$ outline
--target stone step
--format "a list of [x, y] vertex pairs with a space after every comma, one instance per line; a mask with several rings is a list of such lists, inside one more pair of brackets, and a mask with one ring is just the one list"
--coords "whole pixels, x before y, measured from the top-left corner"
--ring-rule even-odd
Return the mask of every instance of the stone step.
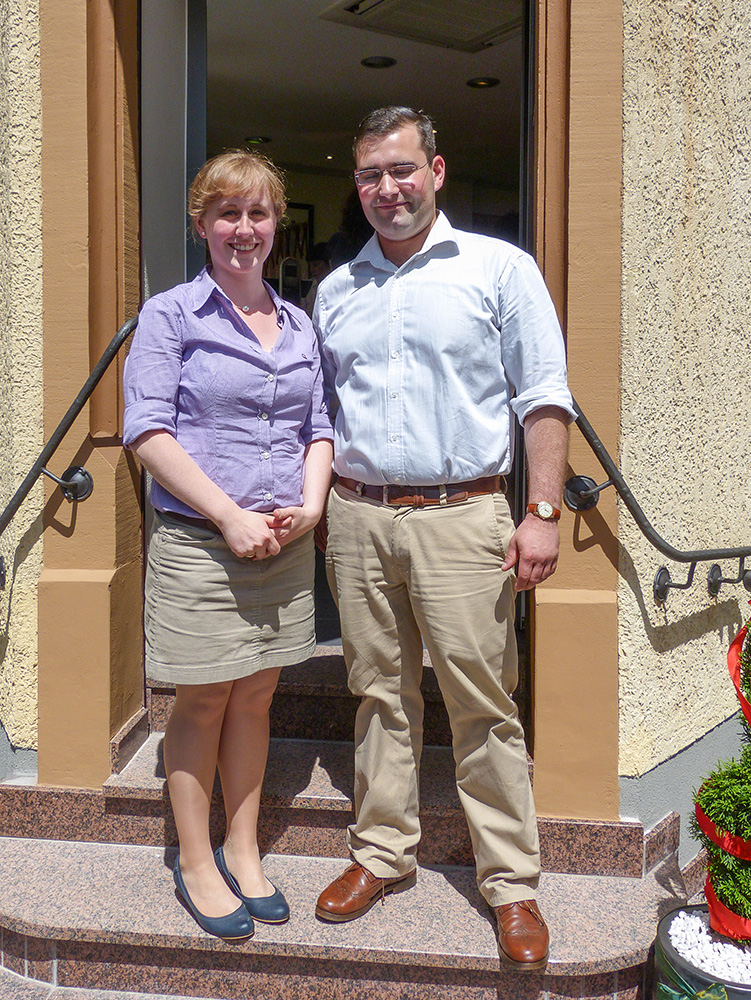
[[[0, 785], [0, 836], [22, 838], [141, 845], [175, 845], [176, 839], [171, 810], [152, 798], [119, 800], [105, 795], [102, 790], [30, 784]], [[646, 834], [641, 824], [633, 821], [602, 821], [538, 817], [543, 866], [547, 871], [574, 874], [598, 874], [638, 878], [675, 854], [678, 848], [680, 818], [672, 812]], [[279, 842], [290, 827], [289, 811], [279, 815], [277, 829], [264, 834], [264, 842]], [[211, 834], [217, 842], [223, 834], [223, 820], [218, 802]], [[323, 815], [324, 831], [315, 830], [316, 836], [328, 839], [327, 826], [335, 812]], [[340, 813], [342, 834], [349, 819], [348, 813]]]
[[[351, 740], [358, 701], [348, 690], [346, 670], [340, 645], [318, 645], [312, 658], [302, 664], [283, 669], [270, 711], [271, 735], [280, 738]], [[451, 732], [441, 693], [428, 657], [425, 652], [423, 678], [421, 687], [425, 704], [424, 742], [431, 745], [451, 745]], [[174, 686], [147, 679], [147, 697], [151, 732], [164, 730], [174, 701]]]
[[[271, 739], [259, 821], [259, 843], [265, 852], [342, 858], [347, 856], [345, 832], [352, 820], [353, 748], [351, 743], [340, 741], [281, 740]], [[423, 834], [422, 863], [473, 864], [473, 856], [466, 823], [457, 796], [451, 750], [446, 747], [425, 747], [421, 767], [421, 819]], [[163, 733], [153, 733], [121, 774], [112, 775], [104, 784], [104, 793], [110, 813], [138, 816], [148, 813], [164, 819], [164, 837], [160, 842], [176, 845], [177, 839], [169, 805], [162, 751]], [[218, 839], [223, 835], [224, 823], [220, 785], [217, 777], [212, 805], [213, 833]]]
[[76, 987], [59, 987], [20, 975], [0, 967], [0, 996], [5, 1000], [209, 1000], [209, 998], [199, 998], [161, 994], [114, 991], [95, 989], [80, 989]]
[[174, 849], [8, 838], [0, 840], [0, 921], [3, 967], [12, 973], [58, 988], [130, 991], [234, 1000], [341, 1000], [500, 1000], [536, 1000], [603, 997], [632, 1000], [642, 997], [650, 947], [660, 914], [686, 900], [679, 871], [665, 864], [645, 879], [545, 874], [540, 882], [540, 903], [551, 930], [551, 958], [545, 972], [520, 974], [500, 965], [491, 915], [478, 892], [470, 868], [421, 866], [416, 888], [387, 899], [355, 922], [330, 925], [314, 919], [314, 904], [319, 891], [342, 871], [341, 860], [273, 855], [264, 859], [268, 876], [285, 891], [292, 909], [291, 921], [280, 927], [258, 925], [253, 939], [229, 945], [202, 933], [175, 896], [171, 873]]
[[[271, 740], [259, 822], [259, 842], [263, 850], [279, 854], [316, 855], [324, 857], [347, 857], [345, 829], [352, 820], [353, 752], [351, 743], [327, 741]], [[539, 818], [542, 864], [547, 871], [641, 877], [643, 870], [643, 827], [638, 823]], [[122, 834], [107, 838], [126, 842], [176, 845], [177, 837], [169, 805], [162, 754], [163, 733], [153, 733], [121, 774], [112, 775], [104, 785], [105, 811], [112, 821], [119, 818]], [[454, 783], [454, 762], [449, 747], [424, 747], [421, 769], [421, 833], [420, 862], [426, 864], [473, 865], [473, 855], [467, 826]], [[218, 841], [223, 835], [224, 821], [218, 782], [212, 810], [212, 836]]]

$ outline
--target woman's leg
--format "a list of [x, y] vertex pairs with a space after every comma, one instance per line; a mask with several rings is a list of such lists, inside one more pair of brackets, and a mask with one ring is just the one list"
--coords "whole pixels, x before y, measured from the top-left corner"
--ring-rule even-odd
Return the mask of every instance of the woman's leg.
[[280, 669], [267, 669], [235, 682], [225, 711], [219, 746], [218, 757], [227, 821], [227, 831], [224, 850], [227, 866], [239, 883], [242, 893], [249, 897], [263, 897], [273, 894], [273, 888], [263, 873], [257, 842], [257, 824], [261, 791], [268, 751], [269, 735], [269, 707], [279, 679]]
[[222, 724], [233, 687], [233, 682], [200, 685], [177, 685], [174, 707], [166, 728], [164, 743], [164, 759], [172, 807], [178, 833], [180, 849], [180, 866], [186, 888], [194, 904], [200, 912], [209, 917], [223, 916], [237, 909], [238, 902], [215, 867], [209, 834], [209, 812]]

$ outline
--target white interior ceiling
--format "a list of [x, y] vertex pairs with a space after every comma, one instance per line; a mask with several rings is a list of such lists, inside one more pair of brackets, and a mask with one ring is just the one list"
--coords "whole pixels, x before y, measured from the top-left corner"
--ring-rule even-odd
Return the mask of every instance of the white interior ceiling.
[[[520, 112], [522, 73], [522, 35], [518, 29], [475, 54], [321, 19], [320, 13], [331, 5], [331, 0], [208, 0], [208, 153], [243, 144], [249, 135], [265, 135], [273, 140], [262, 149], [282, 166], [345, 173], [352, 170], [351, 143], [356, 124], [370, 109], [389, 104], [404, 104], [428, 111], [436, 120], [438, 146], [453, 176], [512, 190], [518, 185]], [[421, 4], [435, 11], [436, 23], [444, 37], [452, 6], [444, 0]], [[397, 64], [389, 69], [367, 69], [359, 63], [367, 56], [391, 56]], [[490, 89], [471, 89], [465, 81], [478, 76], [498, 77], [500, 85]], [[499, 20], [509, 17], [509, 0], [498, 0]], [[399, 30], [398, 16], [390, 18], [390, 31]], [[521, 17], [523, 0], [513, 0]], [[488, 0], [478, 1], [477, 7], [487, 8]], [[470, 0], [462, 0], [461, 7], [471, 6]]]

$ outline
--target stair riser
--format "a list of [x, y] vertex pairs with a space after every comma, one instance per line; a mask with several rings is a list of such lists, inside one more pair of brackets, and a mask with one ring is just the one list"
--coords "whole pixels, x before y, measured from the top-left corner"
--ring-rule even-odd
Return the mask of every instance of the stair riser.
[[[606, 829], [541, 818], [539, 822], [540, 847], [543, 870], [558, 873], [607, 875], [640, 878], [642, 874], [642, 847], [637, 831], [616, 825]], [[263, 853], [319, 856], [347, 858], [346, 829], [354, 819], [352, 811], [304, 809], [289, 810], [285, 807], [266, 806], [261, 809], [258, 831], [259, 845]], [[105, 809], [109, 821], [107, 838], [113, 842], [157, 846], [177, 846], [177, 834], [168, 802], [134, 802], [136, 814], [130, 813], [128, 801], [109, 801]], [[422, 837], [418, 855], [421, 864], [474, 866], [474, 856], [464, 814], [457, 811], [447, 814], [422, 813], [421, 820]], [[213, 843], [220, 843], [224, 836], [225, 821], [221, 797], [215, 791], [211, 813], [211, 834]]]
[[[602, 998], [621, 1000], [644, 1000], [645, 965], [600, 975], [566, 977], [540, 973], [520, 975], [500, 965], [497, 971], [484, 972], [411, 965], [321, 960], [254, 953], [242, 946], [231, 952], [220, 945], [215, 951], [207, 951], [33, 938], [5, 931], [3, 935], [3, 955], [5, 968], [59, 987], [175, 994], [225, 1000], [338, 1000], [528, 1000]], [[347, 939], [347, 925], [341, 926], [342, 939]]]
[[[271, 738], [346, 741], [352, 740], [357, 704], [357, 700], [350, 696], [311, 696], [278, 692], [273, 701], [270, 714]], [[430, 701], [425, 703], [424, 728], [424, 744], [436, 746], [451, 746], [451, 732], [444, 704]], [[150, 720], [151, 732], [164, 732], [174, 701], [174, 693], [163, 689], [153, 689], [150, 694]]]
[[[4, 787], [0, 796], [0, 836], [152, 846], [176, 846], [177, 839], [168, 800], [107, 799], [100, 793], [77, 789]], [[539, 818], [542, 869], [552, 872], [642, 877], [643, 841], [637, 825], [597, 824]], [[309, 810], [316, 818], [294, 819], [297, 812], [267, 805], [261, 812], [259, 837], [264, 851], [301, 855], [309, 852], [304, 843], [319, 842], [321, 850], [311, 852], [328, 857], [345, 857], [344, 833], [352, 818], [350, 811]], [[457, 812], [450, 823], [445, 817], [424, 813], [422, 863], [473, 864], [469, 837], [462, 813]], [[211, 810], [213, 842], [219, 843], [225, 829], [221, 800], [216, 793]], [[671, 817], [672, 824], [677, 826], [677, 817]]]
[[[267, 807], [261, 810], [258, 828], [258, 842], [262, 853], [305, 856], [349, 858], [345, 831], [354, 818], [352, 812]], [[178, 844], [177, 833], [169, 803], [137, 802], [138, 816], [128, 813], [128, 803], [107, 803], [107, 814], [112, 821], [111, 834], [116, 837], [119, 819], [123, 839], [115, 842], [174, 847]], [[474, 858], [465, 820], [461, 813], [450, 816], [423, 816], [421, 822], [423, 834], [418, 856], [421, 864], [474, 866]], [[222, 842], [225, 831], [225, 818], [221, 798], [215, 793], [212, 803], [210, 830], [213, 844]]]

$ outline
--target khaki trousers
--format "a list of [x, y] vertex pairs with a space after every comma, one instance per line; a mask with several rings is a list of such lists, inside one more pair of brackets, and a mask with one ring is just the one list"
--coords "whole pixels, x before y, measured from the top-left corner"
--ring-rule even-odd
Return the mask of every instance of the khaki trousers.
[[470, 830], [480, 890], [491, 907], [535, 897], [540, 865], [536, 818], [528, 773], [523, 731], [511, 695], [518, 681], [514, 628], [514, 575], [500, 570], [514, 526], [503, 494], [486, 495], [451, 504], [418, 508], [383, 505], [336, 486], [330, 493], [327, 565], [331, 588], [338, 602], [351, 692], [361, 698], [355, 725], [355, 822], [347, 831], [352, 856], [378, 878], [404, 874], [415, 868], [419, 831], [419, 775], [423, 727], [423, 704], [420, 689], [424, 639], [451, 721], [458, 793]]

